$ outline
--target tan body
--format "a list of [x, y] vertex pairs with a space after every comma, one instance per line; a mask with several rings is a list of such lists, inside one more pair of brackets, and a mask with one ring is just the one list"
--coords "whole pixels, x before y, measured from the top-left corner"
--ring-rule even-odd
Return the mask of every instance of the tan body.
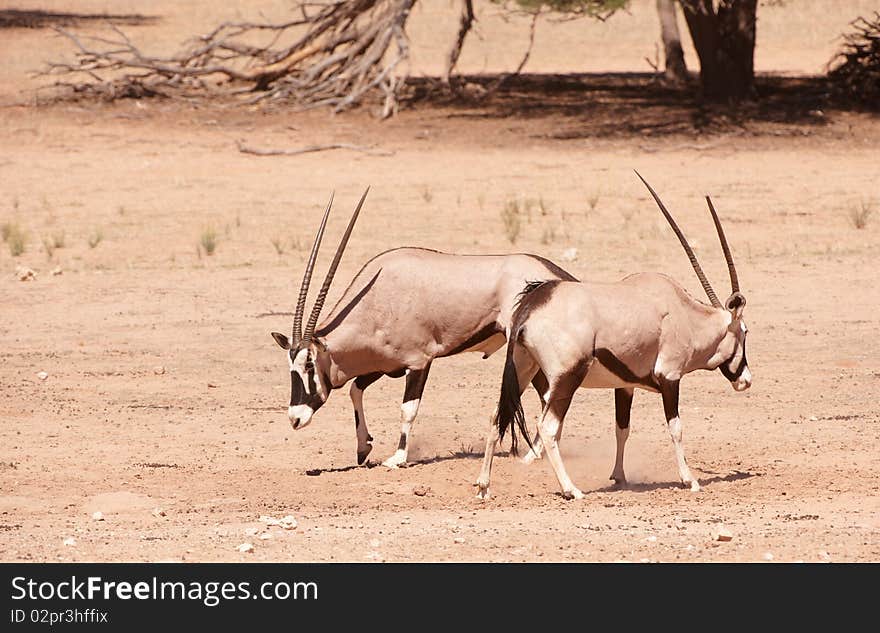
[[567, 475], [558, 450], [563, 422], [575, 391], [579, 388], [610, 388], [615, 390], [617, 453], [612, 479], [624, 484], [623, 454], [629, 431], [632, 400], [636, 387], [661, 394], [681, 480], [693, 490], [700, 488], [687, 465], [681, 441], [681, 422], [678, 411], [679, 381], [691, 371], [719, 369], [738, 392], [748, 388], [752, 382], [745, 351], [747, 328], [741, 318], [746, 299], [739, 291], [738, 278], [724, 233], [710, 199], [706, 197], [731, 274], [732, 293], [722, 305], [683, 235], [651, 186], [644, 182], [679, 239], [712, 305], [697, 301], [670, 277], [655, 273], [635, 274], [613, 283], [551, 281], [527, 285], [512, 319], [494, 437], [490, 432], [478, 484], [481, 499], [488, 494], [492, 460], [497, 441], [510, 427], [515, 450], [517, 426], [522, 434], [527, 433], [520, 398], [526, 384], [540, 371], [547, 382], [541, 419], [527, 462], [538, 458], [545, 449], [566, 499], [583, 497]]
[[[594, 359], [580, 387], [588, 388], [635, 387], [658, 392], [660, 379], [675, 380], [695, 369], [715, 369], [720, 362], [732, 354], [737, 339], [726, 331], [731, 321], [728, 311], [715, 309], [694, 299], [672, 279], [662, 274], [639, 273], [613, 283], [582, 282], [560, 283], [553, 288], [551, 310], [534, 300], [528, 316], [528, 326], [523, 328], [518, 343], [530, 351], [545, 369], [555, 374], [564, 372], [580, 359]], [[607, 357], [601, 350], [619, 361], [639, 380], [626, 379], [612, 363], [604, 364]]]
[[487, 357], [503, 346], [517, 296], [527, 282], [544, 279], [573, 278], [550, 262], [531, 255], [455, 255], [421, 248], [403, 247], [384, 252], [368, 262], [355, 277], [334, 308], [318, 326], [315, 335], [323, 340], [329, 351], [329, 375], [332, 388], [338, 388], [353, 378], [373, 372], [391, 374], [407, 370], [425, 370], [434, 359], [464, 352], [481, 352]]
[[[295, 429], [304, 427], [333, 390], [352, 382], [350, 394], [355, 412], [358, 463], [363, 463], [372, 447], [363, 408], [363, 390], [382, 376], [407, 377], [402, 409], [402, 431], [396, 452], [383, 463], [391, 468], [406, 463], [410, 433], [432, 361], [463, 352], [480, 352], [486, 357], [503, 347], [519, 293], [529, 281], [575, 278], [546, 259], [532, 255], [458, 255], [407, 246], [382, 253], [364, 264], [329, 314], [320, 321], [309, 344], [290, 351], [290, 367], [302, 385], [314, 384], [314, 394], [304, 385], [302, 402], [292, 402], [288, 412]], [[546, 387], [541, 373], [532, 376], [540, 395]], [[282, 334], [275, 337], [282, 347], [290, 347]]]

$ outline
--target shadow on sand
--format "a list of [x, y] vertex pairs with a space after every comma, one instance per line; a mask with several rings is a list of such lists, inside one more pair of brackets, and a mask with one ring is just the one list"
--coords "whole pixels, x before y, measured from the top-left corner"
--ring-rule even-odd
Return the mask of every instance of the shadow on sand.
[[458, 84], [462, 89], [450, 92], [435, 77], [411, 78], [408, 84], [414, 89], [410, 102], [417, 107], [432, 106], [449, 109], [448, 118], [475, 119], [528, 119], [561, 118], [567, 124], [541, 137], [560, 140], [641, 136], [652, 137], [705, 132], [746, 132], [748, 125], [757, 123], [796, 126], [800, 129], [820, 128], [828, 124], [828, 110], [862, 111], [863, 106], [833, 98], [831, 86], [825, 76], [784, 77], [760, 74], [756, 79], [756, 99], [736, 104], [706, 103], [700, 97], [695, 78], [689, 86], [677, 87], [663, 83], [654, 73], [525, 74], [510, 78], [495, 92], [485, 97], [486, 89], [499, 79], [497, 75], [469, 75], [461, 77]]
[[[623, 487], [613, 484], [596, 490], [595, 492], [615, 492], [619, 491], [646, 492], [657, 490], [673, 488], [678, 488], [685, 489], [680, 481], [670, 481], [672, 482], [628, 483]], [[699, 478], [700, 487], [704, 487], [721, 482], [730, 482], [762, 476], [762, 473], [755, 473], [743, 471], [733, 471], [725, 475], [716, 474], [707, 478]]]
[[75, 26], [91, 22], [107, 22], [119, 25], [134, 25], [155, 24], [161, 19], [155, 16], [147, 16], [139, 14], [97, 14], [56, 12], [40, 10], [10, 9], [2, 9], [0, 13], [0, 28], [29, 28], [33, 29], [57, 26]]

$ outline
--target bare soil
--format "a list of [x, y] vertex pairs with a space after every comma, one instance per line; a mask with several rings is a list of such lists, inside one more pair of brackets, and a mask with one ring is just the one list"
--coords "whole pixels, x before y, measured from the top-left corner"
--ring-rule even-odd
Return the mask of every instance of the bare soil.
[[[880, 557], [880, 350], [878, 117], [832, 106], [814, 76], [833, 50], [833, 30], [859, 13], [864, 3], [848, 1], [829, 26], [818, 19], [831, 4], [816, 1], [798, 9], [762, 8], [767, 27], [758, 60], [765, 101], [742, 111], [715, 110], [656, 84], [631, 40], [653, 49], [652, 1], [574, 38], [571, 23], [536, 48], [534, 73], [511, 82], [489, 103], [424, 95], [392, 121], [377, 122], [367, 107], [341, 116], [155, 100], [32, 106], [37, 81], [25, 75], [61, 43], [44, 28], [4, 28], [0, 88], [0, 224], [17, 223], [29, 237], [19, 257], [0, 247], [0, 561], [81, 561], [552, 561], [877, 561]], [[306, 250], [331, 188], [338, 196], [326, 243], [333, 245], [365, 184], [373, 187], [331, 293], [330, 303], [367, 258], [394, 245], [416, 245], [463, 253], [531, 251], [553, 259], [581, 278], [610, 281], [639, 270], [667, 271], [698, 295], [699, 285], [670, 231], [631, 169], [646, 175], [676, 215], [720, 293], [726, 286], [726, 270], [702, 196], [709, 192], [723, 216], [746, 296], [752, 390], [736, 394], [718, 372], [693, 374], [683, 381], [681, 408], [688, 460], [704, 489], [696, 494], [680, 487], [658, 396], [637, 393], [626, 463], [630, 486], [616, 490], [607, 479], [614, 460], [613, 395], [604, 391], [580, 391], [568, 415], [561, 449], [572, 478], [587, 495], [581, 502], [564, 501], [546, 461], [527, 467], [509, 456], [496, 459], [491, 498], [480, 502], [472, 489], [504, 359], [465, 355], [435, 362], [414, 430], [409, 468], [355, 467], [355, 426], [346, 389], [336, 391], [307, 428], [295, 433], [287, 422], [288, 366], [268, 332], [287, 329]], [[397, 443], [402, 381], [385, 379], [368, 389], [365, 401], [376, 463], [392, 453]], [[175, 14], [177, 2], [153, 4], [162, 19], [130, 28], [155, 46], [184, 39], [215, 3], [193, 3], [185, 17]], [[462, 64], [467, 73], [503, 72], [509, 49], [493, 37], [514, 27], [485, 15], [482, 36]], [[261, 148], [288, 149], [327, 142], [370, 146], [386, 155], [340, 150], [285, 157], [259, 157], [238, 152], [237, 140]], [[500, 211], [513, 199], [523, 208], [522, 229], [514, 245], [506, 238]], [[107, 12], [102, 2], [43, 2], [46, 11]], [[296, 530], [268, 527], [258, 517], [289, 515], [299, 521]], [[208, 256], [199, 242], [209, 228], [217, 234], [216, 252]], [[137, 14], [142, 3], [115, 2], [112, 13]], [[860, 230], [851, 217], [870, 205], [877, 210]], [[574, 54], [553, 66], [554, 48], [567, 42]], [[13, 274], [19, 265], [36, 270], [36, 280], [22, 282]], [[447, 41], [439, 34], [419, 59], [425, 61]], [[711, 538], [721, 523], [734, 533], [729, 543]], [[538, 401], [530, 393], [524, 403], [533, 421]], [[599, 69], [598, 46], [615, 62]], [[332, 253], [329, 247], [318, 264], [321, 276]], [[235, 550], [244, 541], [255, 544], [252, 554]]]

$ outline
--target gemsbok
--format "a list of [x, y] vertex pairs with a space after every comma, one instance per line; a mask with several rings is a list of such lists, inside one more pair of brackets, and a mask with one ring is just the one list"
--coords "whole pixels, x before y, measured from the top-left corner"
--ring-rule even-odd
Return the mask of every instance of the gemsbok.
[[[535, 255], [454, 255], [421, 248], [405, 247], [386, 251], [369, 260], [355, 276], [330, 313], [318, 324], [318, 319], [338, 265], [369, 188], [359, 201], [338, 247], [303, 331], [302, 322], [311, 276], [333, 200], [331, 196], [319, 228], [305, 270], [295, 311], [291, 338], [274, 331], [271, 336], [286, 351], [292, 384], [288, 416], [294, 430], [303, 429], [333, 391], [353, 380], [349, 393], [353, 404], [357, 441], [357, 463], [362, 464], [372, 449], [363, 404], [363, 390], [383, 376], [406, 377], [402, 407], [402, 428], [397, 449], [383, 464], [391, 468], [406, 464], [411, 431], [433, 360], [466, 352], [482, 352], [485, 359], [503, 346], [517, 296], [527, 282], [541, 279], [576, 280], [573, 276], [550, 261]], [[548, 387], [540, 371], [531, 378], [540, 397]]]
[[542, 444], [566, 499], [583, 498], [582, 492], [573, 484], [564, 467], [558, 447], [564, 419], [576, 388], [610, 388], [615, 390], [617, 454], [611, 479], [624, 484], [623, 451], [629, 432], [631, 406], [635, 388], [660, 393], [682, 483], [696, 491], [700, 489], [685, 460], [679, 411], [679, 381], [691, 371], [719, 369], [737, 391], [743, 391], [752, 384], [746, 356], [747, 329], [742, 317], [746, 299], [740, 291], [736, 269], [719, 219], [710, 198], [706, 198], [728, 267], [732, 290], [724, 305], [718, 299], [682, 232], [652, 187], [636, 172], [651, 194], [682, 245], [712, 305], [707, 305], [691, 297], [679, 283], [659, 273], [638, 273], [613, 283], [538, 281], [526, 285], [512, 318], [494, 436], [490, 438], [478, 482], [480, 498], [487, 496], [494, 446], [510, 427], [515, 452], [517, 428], [528, 440], [520, 395], [536, 372], [543, 372], [548, 386], [533, 452], [539, 456]]

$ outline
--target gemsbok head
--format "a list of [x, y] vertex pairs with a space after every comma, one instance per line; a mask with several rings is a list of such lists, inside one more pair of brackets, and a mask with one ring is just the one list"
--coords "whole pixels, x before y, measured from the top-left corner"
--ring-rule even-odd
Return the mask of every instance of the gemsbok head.
[[327, 295], [343, 253], [370, 187], [365, 191], [353, 213], [326, 275], [304, 329], [302, 324], [309, 287], [315, 263], [333, 201], [332, 193], [325, 211], [310, 254], [303, 278], [293, 320], [292, 333], [290, 338], [278, 332], [271, 332], [272, 337], [287, 354], [291, 380], [291, 392], [288, 416], [294, 430], [299, 430], [308, 425], [316, 411], [322, 406], [329, 396], [332, 386], [330, 379], [330, 360], [326, 343], [314, 334]]

